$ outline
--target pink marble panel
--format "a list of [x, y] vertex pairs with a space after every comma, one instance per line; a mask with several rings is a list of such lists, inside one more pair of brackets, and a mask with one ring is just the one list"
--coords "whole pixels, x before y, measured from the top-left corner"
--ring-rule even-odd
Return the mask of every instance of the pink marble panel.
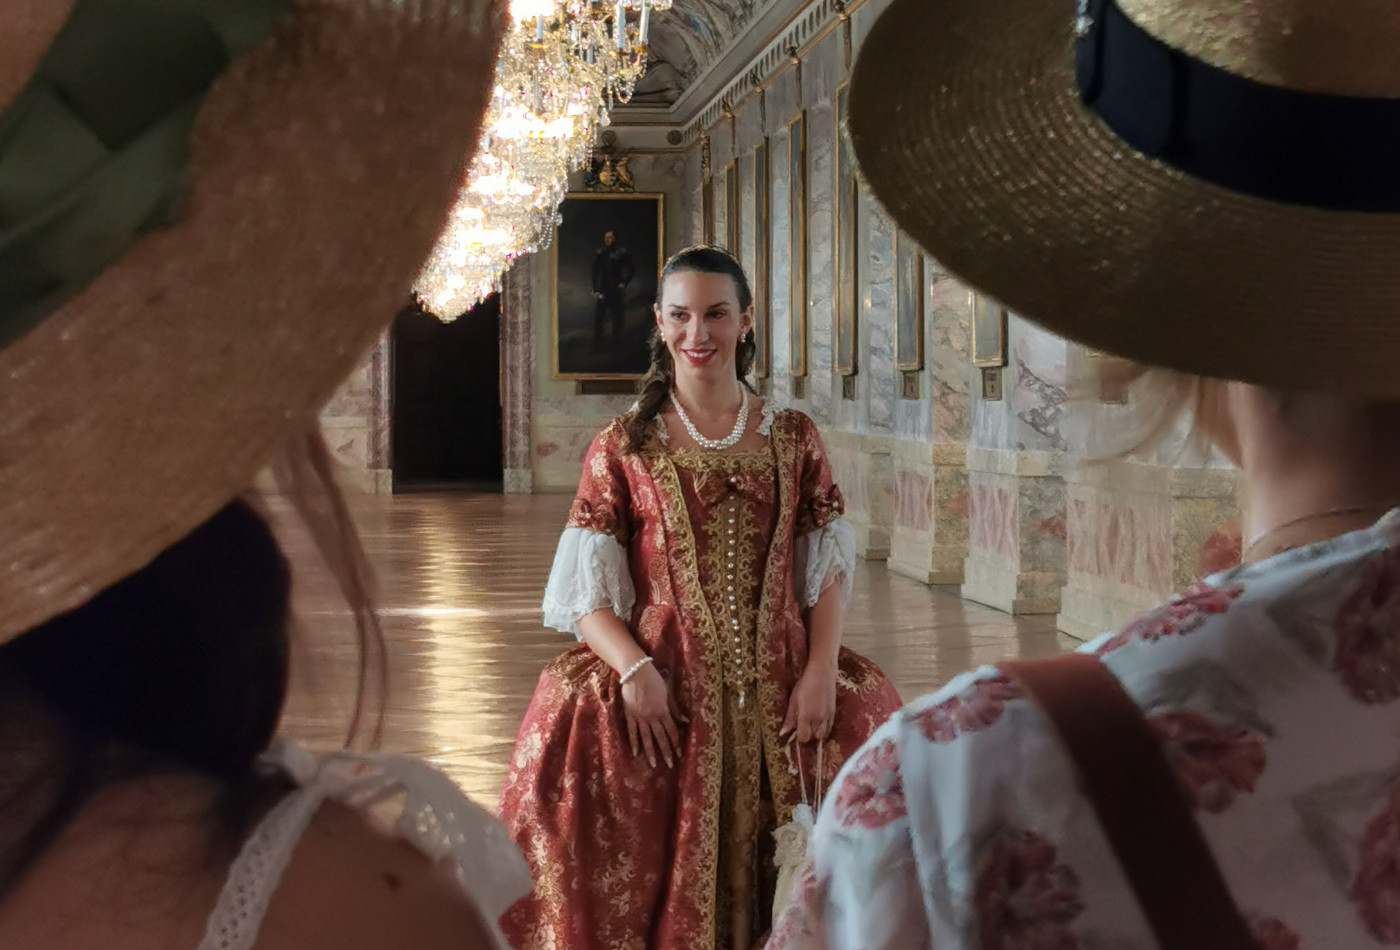
[[1164, 591], [1170, 589], [1170, 560], [1171, 532], [1159, 506], [1138, 504], [1126, 499], [1073, 499], [1068, 508], [1067, 550], [1070, 570], [1147, 590]]
[[531, 468], [531, 426], [534, 368], [531, 286], [532, 264], [528, 258], [521, 258], [506, 275], [502, 295], [502, 330], [504, 364], [502, 402], [506, 468], [520, 470]]
[[1015, 499], [1005, 488], [984, 484], [972, 484], [971, 492], [970, 544], [973, 550], [989, 550], [1005, 557], [1014, 557], [1016, 553], [1015, 530]]
[[1068, 569], [1073, 573], [1097, 574], [1097, 556], [1096, 535], [1094, 530], [1092, 506], [1085, 499], [1072, 499], [1067, 508], [1067, 530], [1066, 537]]
[[954, 492], [940, 508], [941, 512], [945, 513], [950, 517], [967, 520], [970, 515], [970, 491], [965, 488], [959, 491]]
[[930, 525], [933, 502], [933, 487], [931, 479], [925, 473], [914, 471], [902, 470], [896, 472], [895, 486], [896, 494], [896, 525], [918, 531], [927, 531]]
[[369, 449], [370, 433], [367, 429], [352, 429], [327, 432], [328, 444], [336, 461], [349, 468], [362, 471], [366, 469]]
[[1231, 519], [1218, 526], [1201, 544], [1198, 553], [1199, 572], [1204, 576], [1231, 568], [1239, 564], [1242, 556], [1242, 543], [1241, 528], [1237, 521]]
[[368, 465], [375, 469], [388, 469], [390, 462], [391, 416], [390, 399], [390, 343], [387, 332], [372, 352], [369, 370], [371, 395], [373, 410], [370, 424]]

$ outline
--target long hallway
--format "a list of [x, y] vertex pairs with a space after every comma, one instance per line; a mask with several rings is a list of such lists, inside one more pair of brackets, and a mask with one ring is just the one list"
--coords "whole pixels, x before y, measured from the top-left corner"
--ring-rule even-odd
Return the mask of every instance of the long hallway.
[[[417, 495], [354, 497], [350, 500], [369, 555], [379, 575], [381, 610], [391, 673], [381, 748], [428, 757], [449, 772], [479, 803], [495, 805], [516, 731], [541, 667], [571, 643], [563, 634], [541, 628], [539, 605], [557, 537], [568, 510], [568, 496]], [[886, 668], [906, 700], [930, 690], [964, 669], [1010, 657], [1044, 655], [1061, 647], [1051, 617], [1016, 618], [960, 600], [954, 592], [925, 586], [892, 574], [883, 565], [861, 562], [846, 623], [846, 643]], [[282, 517], [284, 541], [295, 568], [298, 629], [295, 639], [292, 695], [285, 730], [317, 746], [343, 743], [351, 713], [359, 656], [353, 622], [335, 585], [304, 532]]]

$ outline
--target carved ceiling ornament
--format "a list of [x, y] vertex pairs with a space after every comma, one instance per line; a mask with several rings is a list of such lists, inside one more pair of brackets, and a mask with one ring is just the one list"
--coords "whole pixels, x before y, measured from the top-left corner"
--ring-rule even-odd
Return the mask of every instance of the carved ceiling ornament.
[[617, 148], [616, 135], [609, 131], [602, 134], [585, 173], [585, 191], [596, 193], [634, 193], [636, 188], [629, 166], [631, 155]]

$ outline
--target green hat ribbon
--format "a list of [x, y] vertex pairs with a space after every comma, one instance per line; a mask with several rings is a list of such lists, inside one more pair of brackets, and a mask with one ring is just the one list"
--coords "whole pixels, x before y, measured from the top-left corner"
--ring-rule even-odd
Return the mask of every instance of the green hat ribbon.
[[212, 83], [241, 52], [265, 38], [289, 5], [289, 0], [79, 0], [24, 89], [0, 115], [0, 349], [17, 340], [122, 257], [145, 232], [174, 223], [187, 188], [188, 145], [197, 112]]

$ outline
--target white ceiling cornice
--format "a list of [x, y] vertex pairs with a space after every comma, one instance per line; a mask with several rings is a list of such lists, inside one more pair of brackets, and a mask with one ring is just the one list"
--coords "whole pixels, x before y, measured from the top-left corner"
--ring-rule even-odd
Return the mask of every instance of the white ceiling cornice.
[[723, 55], [710, 64], [670, 107], [625, 107], [613, 111], [613, 125], [620, 133], [624, 128], [640, 126], [663, 126], [681, 131], [683, 137], [677, 145], [690, 143], [721, 120], [726, 102], [734, 107], [790, 65], [793, 54], [800, 56], [864, 1], [859, 0], [774, 0], [730, 45]]

